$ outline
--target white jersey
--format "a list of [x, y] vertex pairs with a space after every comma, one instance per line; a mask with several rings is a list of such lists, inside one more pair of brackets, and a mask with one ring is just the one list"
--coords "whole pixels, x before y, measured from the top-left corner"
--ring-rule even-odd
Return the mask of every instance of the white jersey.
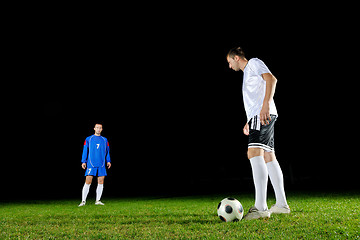
[[[261, 74], [267, 73], [271, 73], [267, 66], [264, 63], [264, 62], [257, 58], [251, 58], [248, 62], [244, 70], [243, 79], [243, 84], [242, 88], [244, 105], [247, 116], [248, 123], [253, 116], [259, 115], [262, 108], [263, 102], [265, 96], [266, 88], [266, 81], [262, 78]], [[276, 107], [273, 98], [270, 104], [270, 114], [278, 115]]]

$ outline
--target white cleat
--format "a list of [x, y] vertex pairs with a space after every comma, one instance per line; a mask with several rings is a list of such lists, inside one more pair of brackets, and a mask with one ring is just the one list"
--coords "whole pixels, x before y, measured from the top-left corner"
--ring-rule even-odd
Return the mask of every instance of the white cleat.
[[275, 203], [270, 209], [271, 214], [288, 214], [292, 211], [290, 211], [290, 207], [288, 205], [284, 207], [278, 207]]
[[100, 201], [97, 201], [96, 200], [95, 205], [106, 205]]
[[260, 211], [254, 206], [250, 208], [248, 212], [244, 217], [243, 219], [247, 220], [260, 219], [266, 219], [270, 218], [271, 214], [269, 210], [261, 211]]
[[83, 201], [77, 206], [80, 207], [81, 207], [85, 205], [86, 203], [87, 202]]

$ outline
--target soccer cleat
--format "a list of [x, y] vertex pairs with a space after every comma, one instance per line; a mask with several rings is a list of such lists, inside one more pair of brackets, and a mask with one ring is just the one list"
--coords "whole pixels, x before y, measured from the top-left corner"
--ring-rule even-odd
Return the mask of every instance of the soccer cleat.
[[95, 205], [106, 205], [100, 201], [97, 201], [96, 200]]
[[248, 212], [244, 217], [243, 219], [248, 220], [258, 219], [262, 218], [266, 219], [270, 218], [271, 213], [270, 212], [269, 210], [261, 211], [260, 211], [254, 206], [250, 208]]
[[84, 201], [82, 201], [79, 205], [78, 207], [81, 207], [85, 205], [87, 203]]
[[274, 204], [270, 209], [271, 214], [289, 214], [290, 212], [290, 207], [288, 205], [284, 207], [279, 207], [275, 205], [277, 204]]

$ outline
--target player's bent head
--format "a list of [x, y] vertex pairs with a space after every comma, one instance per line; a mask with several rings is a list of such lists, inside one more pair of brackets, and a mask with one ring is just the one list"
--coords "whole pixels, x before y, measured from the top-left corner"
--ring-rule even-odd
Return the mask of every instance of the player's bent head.
[[245, 58], [245, 54], [241, 47], [235, 47], [231, 49], [230, 49], [227, 55], [227, 58], [231, 58], [234, 59], [236, 55], [237, 56], [238, 56], [243, 59]]

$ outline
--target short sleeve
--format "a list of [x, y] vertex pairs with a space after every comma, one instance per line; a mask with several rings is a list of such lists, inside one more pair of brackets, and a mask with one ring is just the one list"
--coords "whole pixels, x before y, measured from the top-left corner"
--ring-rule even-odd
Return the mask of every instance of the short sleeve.
[[270, 71], [263, 61], [257, 58], [252, 58], [254, 59], [250, 59], [248, 64], [250, 64], [251, 69], [256, 73], [254, 74], [261, 75], [265, 73], [271, 73]]

